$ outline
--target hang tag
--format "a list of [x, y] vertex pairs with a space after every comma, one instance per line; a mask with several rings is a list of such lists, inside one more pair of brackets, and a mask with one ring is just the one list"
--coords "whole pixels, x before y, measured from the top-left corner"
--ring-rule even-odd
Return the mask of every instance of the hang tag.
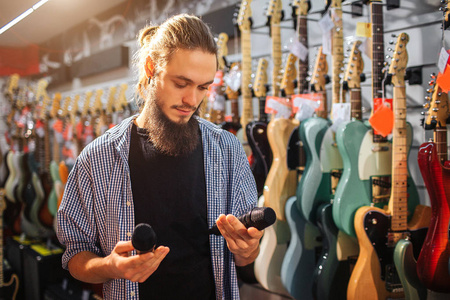
[[443, 74], [445, 72], [448, 62], [450, 54], [446, 51], [444, 47], [442, 47], [440, 52], [438, 64], [439, 71]]
[[268, 96], [266, 97], [266, 101], [265, 112], [268, 114], [273, 114], [275, 118], [288, 118], [291, 116], [292, 110], [291, 104], [289, 100], [281, 97]]
[[332, 117], [333, 123], [331, 127], [330, 128], [335, 132], [340, 124], [343, 123], [348, 122], [350, 121], [351, 107], [350, 103], [334, 103], [332, 106]]
[[322, 53], [326, 55], [331, 55], [332, 43], [332, 36], [331, 31], [327, 31], [329, 32], [324, 32], [322, 35]]
[[377, 133], [385, 137], [391, 133], [393, 128], [394, 122], [394, 114], [391, 107], [390, 109], [386, 104], [387, 103], [383, 103], [373, 114], [369, 119], [369, 122], [373, 128], [373, 129], [377, 131]]
[[322, 33], [326, 33], [331, 31], [334, 27], [335, 25], [329, 13], [326, 13], [318, 22], [319, 25], [322, 31]]
[[299, 41], [295, 39], [294, 39], [292, 45], [291, 43], [290, 52], [293, 54], [301, 60], [301, 61], [306, 62], [308, 55], [308, 48]]
[[217, 94], [213, 102], [212, 108], [215, 110], [222, 111], [226, 110], [225, 109], [225, 97], [222, 95]]
[[319, 94], [301, 94], [292, 96], [293, 101], [293, 111], [297, 120], [302, 121], [309, 118], [313, 116], [316, 110], [320, 108], [321, 101], [316, 99], [318, 97], [313, 95], [321, 95]]
[[437, 79], [437, 83], [441, 88], [443, 92], [448, 93], [450, 92], [450, 69], [448, 66], [443, 74], [441, 73], [438, 74]]
[[356, 31], [356, 36], [360, 37], [364, 37], [368, 38], [371, 37], [372, 32], [371, 23], [361, 22], [357, 22]]

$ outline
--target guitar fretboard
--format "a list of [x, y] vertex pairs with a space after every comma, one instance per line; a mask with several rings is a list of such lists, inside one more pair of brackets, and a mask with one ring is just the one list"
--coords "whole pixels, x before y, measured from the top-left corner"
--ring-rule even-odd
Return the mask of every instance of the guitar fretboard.
[[[307, 75], [308, 69], [308, 57], [306, 57], [305, 61], [300, 60], [302, 59], [297, 60], [299, 61], [298, 71], [299, 69], [298, 76], [298, 80], [299, 94], [303, 93], [308, 90], [308, 83], [307, 79], [308, 73]], [[300, 42], [306, 47], [308, 47], [307, 20], [306, 16], [302, 15], [299, 15], [297, 25], [298, 23], [298, 30], [297, 28], [299, 42]]]
[[342, 73], [343, 63], [343, 37], [342, 14], [342, 8], [338, 7], [334, 8], [334, 12], [333, 17], [335, 25], [332, 30], [332, 103], [337, 103], [341, 102], [340, 93], [340, 86], [341, 88], [340, 79], [340, 74]]
[[407, 134], [406, 111], [406, 103], [405, 86], [396, 86], [394, 89], [394, 97], [393, 101], [394, 113], [393, 144], [392, 148], [393, 153], [392, 170], [392, 177], [391, 198], [389, 204], [392, 217], [391, 224], [391, 229], [394, 231], [403, 231], [407, 230], [407, 216], [408, 212], [407, 207], [407, 177], [408, 173], [407, 168]]
[[351, 113], [351, 118], [357, 120], [362, 120], [361, 98], [361, 89], [359, 88], [352, 88], [349, 93], [350, 93]]
[[[241, 124], [242, 128], [246, 128], [246, 126], [249, 122], [253, 120], [252, 95], [250, 87], [251, 79], [252, 66], [251, 51], [251, 47], [250, 30], [243, 30], [241, 36], [242, 42], [241, 46], [242, 54], [242, 84], [241, 86], [242, 94], [243, 110], [241, 118]], [[245, 138], [246, 140], [246, 134], [244, 134]]]
[[447, 130], [445, 126], [443, 127], [436, 127], [434, 131], [434, 141], [436, 145], [436, 149], [439, 160], [441, 162], [442, 166], [446, 160], [447, 161], [448, 154], [447, 153], [448, 149], [447, 140]]
[[281, 41], [280, 24], [271, 24], [272, 44], [272, 59], [273, 63], [272, 76], [272, 95], [276, 97], [280, 97], [280, 73], [282, 62]]

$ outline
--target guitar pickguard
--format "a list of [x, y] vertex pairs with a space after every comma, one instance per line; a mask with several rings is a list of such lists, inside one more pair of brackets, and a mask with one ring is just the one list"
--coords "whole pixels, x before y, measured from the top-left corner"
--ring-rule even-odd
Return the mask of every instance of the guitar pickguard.
[[337, 147], [335, 139], [335, 135], [333, 131], [330, 126], [326, 131], [322, 141], [322, 144], [320, 150], [320, 158], [321, 168], [323, 173], [329, 173], [333, 170], [338, 169], [343, 169], [343, 164], [342, 159]]
[[371, 176], [378, 176], [387, 175], [391, 174], [391, 168], [392, 154], [391, 143], [387, 142], [383, 143], [373, 143], [373, 130], [368, 130], [365, 135], [363, 139], [359, 153], [358, 165], [358, 169], [359, 175], [360, 180], [369, 180]]
[[[413, 244], [421, 246], [425, 239], [427, 228], [422, 228], [417, 230], [397, 233], [390, 231], [391, 221], [391, 216], [382, 213], [377, 211], [369, 211], [364, 218], [364, 229], [375, 250], [381, 266], [381, 280], [385, 282], [385, 287], [388, 292], [402, 292], [403, 288], [395, 267], [393, 258], [395, 246], [397, 241], [406, 236], [410, 239]], [[421, 247], [414, 247], [414, 257], [417, 259], [419, 255]]]

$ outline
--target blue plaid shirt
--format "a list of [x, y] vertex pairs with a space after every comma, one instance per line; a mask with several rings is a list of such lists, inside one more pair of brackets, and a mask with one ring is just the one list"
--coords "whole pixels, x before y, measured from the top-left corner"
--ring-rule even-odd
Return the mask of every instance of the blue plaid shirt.
[[[101, 257], [109, 255], [118, 241], [130, 241], [135, 225], [134, 209], [128, 161], [132, 122], [136, 115], [125, 120], [89, 144], [80, 154], [69, 176], [62, 201], [57, 216], [58, 223], [57, 236], [66, 249], [62, 259], [62, 266], [67, 269], [68, 262], [73, 256], [82, 251], [90, 251]], [[247, 212], [256, 205], [257, 197], [256, 185], [242, 146], [234, 135], [198, 117], [202, 137], [207, 195], [208, 226], [212, 227], [220, 214], [231, 214], [239, 216]], [[239, 299], [239, 292], [233, 255], [228, 249], [223, 237], [211, 235], [210, 240], [211, 257], [216, 288], [217, 299]], [[139, 299], [138, 283], [123, 279], [107, 281], [103, 286], [104, 299]]]

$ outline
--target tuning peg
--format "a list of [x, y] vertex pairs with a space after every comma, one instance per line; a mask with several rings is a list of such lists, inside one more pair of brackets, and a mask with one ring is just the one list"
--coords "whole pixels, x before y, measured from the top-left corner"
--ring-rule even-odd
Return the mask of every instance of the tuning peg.
[[420, 112], [423, 117], [425, 114], [425, 112], [421, 111], [423, 112]]
[[390, 40], [389, 43], [391, 45], [392, 45], [396, 42], [394, 40]]
[[430, 76], [433, 80], [434, 79], [436, 78], [436, 74], [435, 73], [431, 73]]
[[428, 83], [429, 86], [433, 86], [435, 84], [435, 80], [430, 80]]
[[394, 49], [389, 47], [388, 46], [387, 51], [392, 52], [394, 51]]
[[424, 109], [428, 109], [430, 106], [429, 102], [427, 102], [422, 105]]
[[434, 89], [430, 88], [426, 90], [427, 93], [431, 93], [434, 91], [432, 90]]
[[[438, 95], [438, 97], [441, 97], [442, 96], [442, 92], [439, 92]], [[435, 102], [439, 101], [440, 103], [440, 100], [438, 100]]]
[[399, 36], [395, 34], [391, 34], [391, 37], [396, 38]]

